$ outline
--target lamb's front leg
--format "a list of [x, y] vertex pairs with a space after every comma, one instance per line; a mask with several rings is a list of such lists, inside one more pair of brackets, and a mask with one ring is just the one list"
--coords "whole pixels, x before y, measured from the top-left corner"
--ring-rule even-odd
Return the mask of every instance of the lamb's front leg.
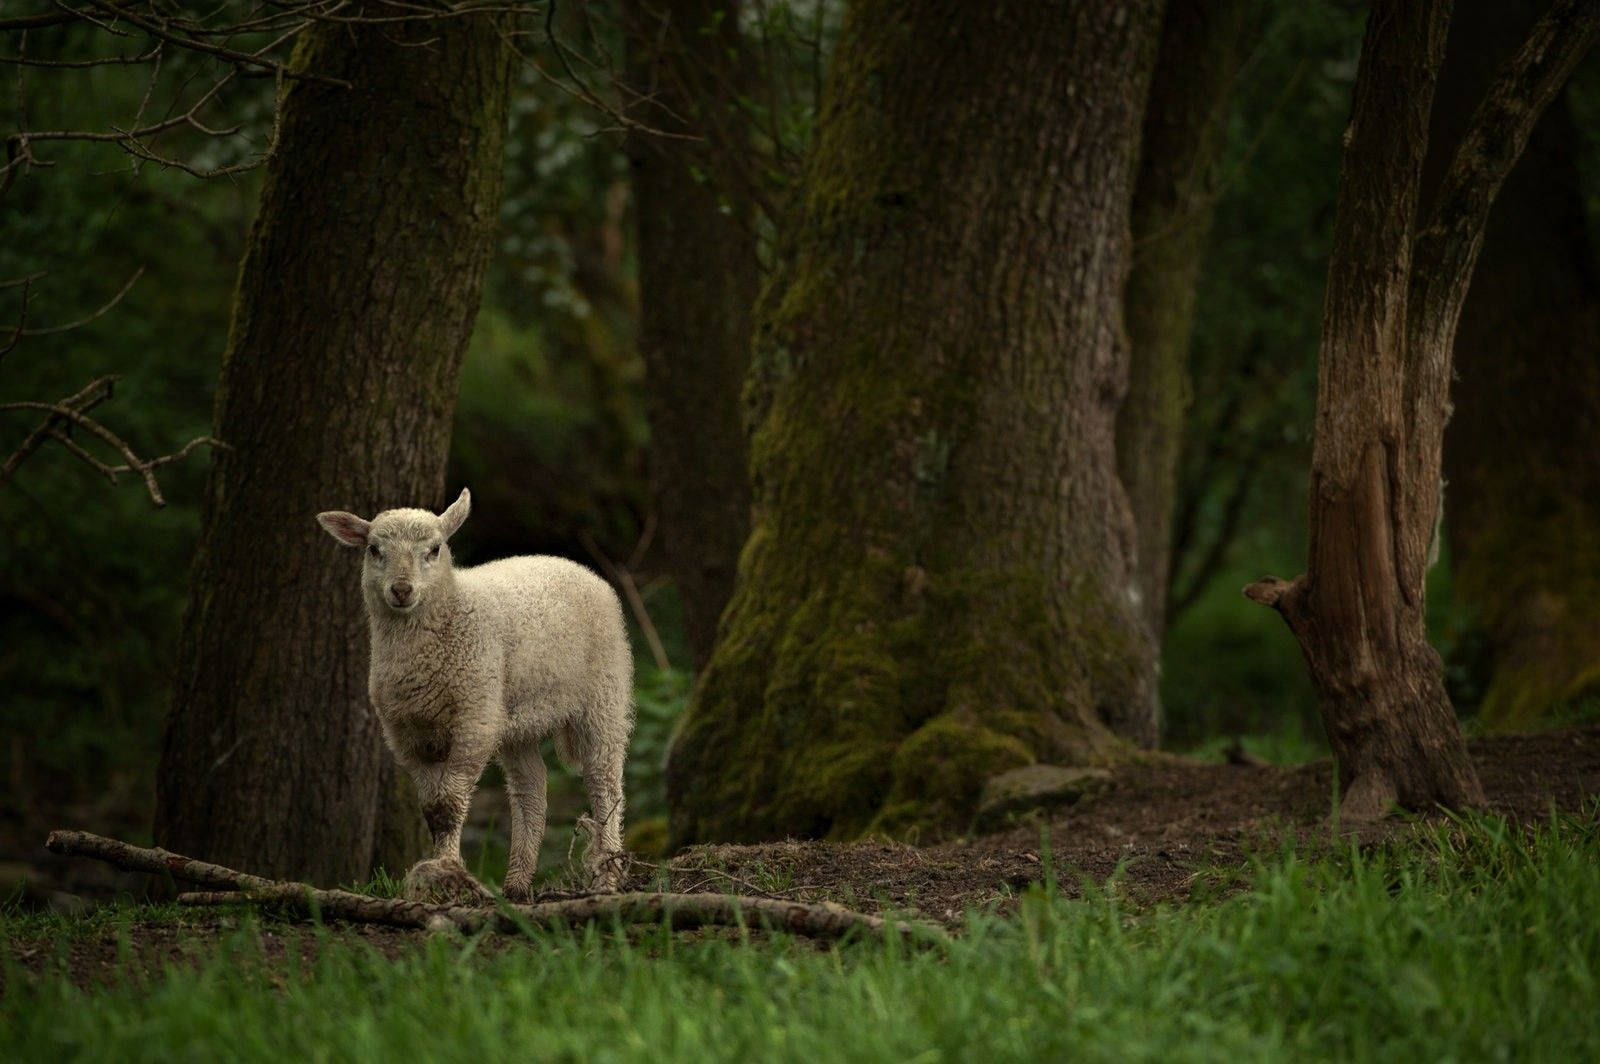
[[484, 766], [481, 762], [460, 763], [443, 762], [416, 768], [412, 774], [433, 844], [433, 857], [415, 864], [407, 874], [404, 886], [405, 897], [415, 900], [452, 904], [474, 904], [492, 900], [492, 896], [466, 869], [460, 852], [461, 836], [474, 788]]
[[547, 798], [547, 773], [537, 742], [531, 742], [519, 748], [502, 752], [502, 763], [506, 773], [511, 820], [511, 845], [507, 872], [503, 887], [505, 898], [515, 902], [525, 902], [530, 898], [532, 880], [537, 870], [539, 853], [546, 824]]

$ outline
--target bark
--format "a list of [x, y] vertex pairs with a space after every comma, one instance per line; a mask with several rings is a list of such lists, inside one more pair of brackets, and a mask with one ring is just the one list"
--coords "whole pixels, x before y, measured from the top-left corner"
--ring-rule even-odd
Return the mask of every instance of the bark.
[[[1491, 729], [1522, 729], [1552, 719], [1600, 685], [1600, 447], [1600, 284], [1583, 205], [1576, 154], [1578, 134], [1565, 93], [1548, 108], [1496, 201], [1455, 341], [1454, 413], [1445, 437], [1446, 521], [1457, 600], [1472, 610], [1487, 636], [1490, 669], [1479, 712]], [[1435, 110], [1429, 166], [1436, 183], [1496, 68], [1544, 8], [1540, 2], [1472, 6], [1455, 19]]]
[[376, 857], [395, 870], [420, 847], [420, 820], [395, 799], [397, 784], [366, 697], [367, 633], [354, 558], [330, 546], [312, 518], [330, 507], [370, 514], [386, 506], [439, 504], [461, 357], [472, 328], [496, 223], [511, 58], [494, 20], [469, 16], [421, 24], [321, 25], [307, 32], [295, 54], [296, 65], [351, 82], [350, 90], [316, 81], [292, 81], [281, 104], [281, 141], [268, 170], [239, 280], [232, 329], [219, 384], [215, 426], [233, 447], [214, 459], [159, 773], [156, 836], [160, 843], [220, 861], [249, 859], [270, 873], [341, 882], [366, 878]]
[[[1242, 57], [1246, 0], [1169, 0], [1144, 120], [1140, 168], [1133, 203], [1134, 262], [1125, 297], [1131, 356], [1129, 391], [1117, 419], [1117, 465], [1134, 514], [1138, 549], [1138, 584], [1145, 618], [1158, 644], [1166, 622], [1174, 502], [1184, 414], [1190, 398], [1188, 359], [1197, 286], [1214, 210], [1217, 166], [1225, 143], [1228, 98]], [[1159, 722], [1154, 720], [1137, 738], [1155, 738]]]
[[1484, 798], [1443, 686], [1441, 665], [1424, 631], [1424, 580], [1440, 504], [1440, 462], [1455, 330], [1491, 203], [1536, 120], [1592, 38], [1598, 9], [1593, 0], [1559, 0], [1496, 79], [1445, 175], [1430, 223], [1416, 232], [1417, 204], [1432, 101], [1449, 19], [1449, 3], [1377, 0], [1368, 21], [1345, 146], [1324, 320], [1310, 494], [1309, 571], [1292, 583], [1269, 579], [1245, 589], [1248, 596], [1279, 609], [1304, 650], [1345, 793], [1340, 814], [1353, 820], [1379, 817], [1394, 803], [1410, 808], [1480, 805]]
[[1153, 646], [1133, 604], [1133, 528], [1114, 462], [1114, 425], [1128, 370], [1121, 301], [1130, 259], [1128, 222], [1141, 116], [1159, 25], [1158, 4], [1108, 2], [1067, 5], [860, 2], [850, 9], [834, 57], [798, 215], [781, 235], [778, 272], [763, 294], [747, 401], [752, 420], [753, 528], [715, 650], [670, 750], [667, 777], [672, 842], [943, 832], [966, 827], [986, 777], [1034, 760], [1076, 765], [1115, 758], [1126, 749], [1106, 727], [1147, 718], [1153, 693]]
[[750, 496], [740, 394], [749, 358], [751, 319], [759, 278], [753, 208], [722, 162], [733, 153], [747, 153], [745, 125], [735, 100], [741, 80], [738, 5], [720, 0], [631, 0], [625, 9], [630, 83], [645, 97], [634, 110], [643, 124], [672, 136], [635, 132], [629, 143], [638, 226], [639, 348], [645, 366], [651, 439], [651, 490], [665, 563], [677, 586], [694, 667], [702, 670], [710, 657], [719, 618], [732, 590], [738, 554], [748, 533]]

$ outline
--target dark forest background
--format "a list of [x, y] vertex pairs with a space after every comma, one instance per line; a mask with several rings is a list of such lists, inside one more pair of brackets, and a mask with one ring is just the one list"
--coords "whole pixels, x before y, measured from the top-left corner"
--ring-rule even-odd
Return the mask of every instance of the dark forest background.
[[[1208, 190], [1215, 209], [1198, 280], [1160, 679], [1165, 748], [1215, 758], [1237, 742], [1269, 761], [1299, 762], [1327, 751], [1299, 647], [1280, 619], [1242, 599], [1239, 588], [1266, 572], [1297, 572], [1306, 554], [1306, 495], [1318, 344], [1344, 129], [1361, 40], [1362, 4], [1246, 4], [1217, 163]], [[654, 531], [646, 377], [638, 352], [638, 252], [626, 138], [613, 121], [555, 80], [524, 66], [514, 84], [497, 242], [461, 380], [447, 471], [449, 493], [470, 485], [475, 507], [455, 552], [465, 564], [514, 553], [555, 552], [598, 566], [627, 563], [654, 632], [635, 625], [641, 712], [629, 795], [634, 824], [664, 815], [661, 766], [672, 725], [691, 688], [693, 667], [678, 594], [651, 542]], [[143, 838], [151, 821], [158, 756], [210, 458], [202, 450], [161, 470], [166, 507], [156, 508], [133, 476], [111, 486], [61, 448], [43, 448], [0, 488], [0, 713], [7, 835], [32, 840], [57, 823], [98, 824]], [[46, 326], [90, 316], [138, 277], [107, 313], [71, 331], [30, 337], [0, 363], [0, 398], [66, 396], [99, 373], [122, 375], [103, 418], [143, 453], [164, 453], [208, 431], [237, 272], [259, 191], [259, 171], [203, 180], [100, 144], [51, 145], [52, 168], [26, 173], [0, 200], [0, 278], [48, 271], [30, 295], [29, 319]], [[784, 89], [760, 104], [772, 128], [764, 179], [780, 194], [806, 147], [820, 72], [842, 17], [833, 4], [751, 4], [745, 30]], [[1429, 635], [1445, 660], [1448, 691], [1470, 733], [1496, 664], [1481, 604], [1455, 593], [1448, 536], [1429, 581]], [[28, 121], [33, 128], [97, 128], [139, 106], [144, 73], [114, 67], [29, 71]], [[1553, 108], [1592, 247], [1600, 237], [1600, 68], [1591, 58]], [[230, 102], [236, 138], [174, 137], [174, 147], [199, 168], [224, 165], [257, 149], [270, 128], [272, 80], [263, 78]], [[599, 55], [621, 53], [598, 4], [564, 14], [554, 29]], [[116, 45], [79, 23], [54, 29], [55, 54], [97, 55]], [[1545, 722], [1594, 713], [1592, 698], [1552, 708]], [[26, 416], [0, 421], [5, 451], [30, 428]], [[279, 580], [287, 561], [261, 557], [260, 580]], [[1478, 283], [1472, 299], [1490, 304], [1509, 289]], [[757, 243], [763, 270], [775, 254], [769, 225]], [[177, 54], [169, 76], [204, 61]]]

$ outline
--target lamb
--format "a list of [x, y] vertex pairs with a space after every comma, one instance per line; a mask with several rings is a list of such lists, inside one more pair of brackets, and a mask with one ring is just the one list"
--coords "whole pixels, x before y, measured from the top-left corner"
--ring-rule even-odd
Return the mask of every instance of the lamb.
[[466, 490], [441, 515], [413, 508], [385, 510], [369, 521], [343, 511], [322, 512], [316, 519], [339, 543], [364, 550], [362, 585], [371, 635], [369, 694], [388, 746], [416, 784], [434, 853], [409, 871], [404, 884], [408, 898], [455, 902], [487, 899], [488, 892], [467, 872], [460, 855], [461, 834], [475, 785], [491, 758], [504, 767], [511, 812], [511, 846], [503, 893], [510, 901], [528, 900], [546, 820], [546, 769], [538, 744], [549, 734], [561, 760], [582, 774], [594, 823], [583, 867], [594, 890], [616, 890], [621, 876], [624, 759], [633, 724], [631, 653], [618, 597], [605, 581], [580, 564], [553, 556], [520, 556], [456, 570], [448, 542], [469, 514], [471, 493]]

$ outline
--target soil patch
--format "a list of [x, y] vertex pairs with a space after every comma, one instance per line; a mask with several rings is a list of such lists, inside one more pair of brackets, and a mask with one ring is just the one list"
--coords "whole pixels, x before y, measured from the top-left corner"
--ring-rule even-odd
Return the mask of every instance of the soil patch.
[[[1291, 837], [1301, 846], [1332, 840], [1332, 765], [1326, 760], [1295, 767], [1200, 763], [1158, 755], [1115, 771], [1110, 789], [1075, 806], [994, 834], [922, 847], [890, 842], [826, 843], [794, 841], [748, 846], [702, 846], [679, 855], [666, 865], [673, 888], [771, 893], [808, 901], [833, 900], [867, 911], [900, 910], [953, 924], [969, 909], [1006, 908], [1018, 890], [1042, 878], [1046, 848], [1061, 890], [1077, 894], [1085, 882], [1103, 884], [1117, 872], [1116, 885], [1144, 903], [1187, 899], [1200, 872], [1239, 865]], [[1543, 820], [1555, 808], [1574, 813], [1600, 791], [1600, 725], [1535, 735], [1484, 738], [1469, 744], [1493, 811], [1525, 823]], [[1437, 818], [1392, 819], [1346, 832], [1364, 844], [1408, 832]]]

